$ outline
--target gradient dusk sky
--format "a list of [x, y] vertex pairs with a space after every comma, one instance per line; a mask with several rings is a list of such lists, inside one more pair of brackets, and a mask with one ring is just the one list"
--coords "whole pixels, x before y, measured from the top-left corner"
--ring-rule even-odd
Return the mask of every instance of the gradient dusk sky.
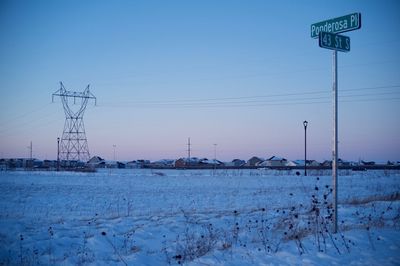
[[57, 137], [61, 137], [65, 117], [59, 97], [52, 103], [52, 93], [59, 89], [61, 80], [69, 91], [83, 91], [89, 83], [91, 91], [97, 98], [97, 107], [93, 102], [88, 104], [84, 119], [90, 154], [112, 159], [114, 144], [117, 160], [178, 158], [186, 156], [188, 136], [192, 143], [192, 156], [213, 158], [216, 143], [218, 159], [227, 161], [235, 158], [248, 159], [252, 156], [270, 157], [274, 155], [293, 160], [304, 158], [304, 135], [303, 120], [308, 120], [307, 136], [308, 158], [320, 161], [331, 158], [333, 128], [332, 101], [332, 51], [318, 47], [318, 40], [310, 38], [310, 27], [313, 23], [357, 12], [362, 13], [362, 28], [342, 34], [351, 37], [351, 52], [338, 55], [339, 113], [339, 157], [348, 160], [373, 160], [377, 161], [400, 160], [400, 2], [383, 0], [335, 1], [134, 1], [63, 1], [59, 0], [15, 1], [1, 0], [0, 5], [0, 158], [29, 157], [29, 144], [33, 142], [33, 156], [40, 159], [56, 159]]

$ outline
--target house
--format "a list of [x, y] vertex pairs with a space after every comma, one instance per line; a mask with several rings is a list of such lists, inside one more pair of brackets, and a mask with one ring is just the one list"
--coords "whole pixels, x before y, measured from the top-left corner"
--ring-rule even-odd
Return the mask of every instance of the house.
[[399, 166], [400, 164], [400, 162], [398, 161], [392, 161], [388, 160], [386, 163], [386, 165], [391, 166]]
[[320, 166], [328, 167], [332, 167], [332, 161], [330, 160], [326, 160], [320, 164], [322, 165]]
[[44, 168], [56, 168], [57, 166], [57, 160], [44, 160], [43, 165]]
[[187, 163], [186, 165], [186, 161], [185, 158], [180, 158], [176, 160], [175, 159], [174, 166], [176, 168], [182, 168], [186, 167]]
[[105, 161], [105, 168], [119, 168], [118, 162], [116, 161]]
[[210, 160], [206, 158], [201, 158], [201, 159], [194, 157], [193, 157], [189, 159], [187, 158], [181, 158], [174, 161], [174, 167], [176, 168], [195, 167], [207, 167], [215, 165], [218, 166], [224, 166], [224, 163], [218, 160]]
[[236, 159], [232, 160], [232, 162], [229, 162], [225, 163], [225, 166], [232, 167], [241, 167], [245, 165], [247, 163], [243, 160], [239, 159]]
[[[343, 161], [340, 157], [337, 162], [338, 166], [345, 167], [356, 166], [357, 164], [353, 162], [344, 160]], [[324, 162], [320, 164], [321, 166], [328, 167], [332, 167], [332, 161], [330, 160], [325, 160]]]
[[98, 156], [93, 156], [87, 163], [89, 167], [100, 168], [105, 168], [106, 164], [106, 163], [104, 159]]
[[6, 170], [7, 168], [7, 164], [5, 159], [0, 159], [0, 170]]
[[18, 159], [14, 159], [16, 168], [31, 167], [35, 166], [34, 165], [34, 161], [37, 159], [30, 159], [16, 158]]
[[126, 167], [126, 162], [117, 161], [117, 168], [121, 169], [125, 169]]
[[338, 161], [338, 165], [341, 166], [350, 166], [353, 164], [349, 161], [347, 161], [339, 158]]
[[[298, 162], [296, 161], [287, 161], [286, 164], [286, 166], [293, 167], [299, 166]], [[303, 163], [304, 165], [304, 160]]]
[[135, 160], [131, 160], [133, 161], [128, 161], [126, 164], [126, 168], [131, 169], [141, 168], [140, 167], [142, 166]]
[[199, 166], [201, 161], [205, 159], [200, 159], [196, 157], [192, 157], [190, 158], [180, 158], [176, 160], [175, 160], [173, 164], [175, 168], [182, 168], [190, 166], [192, 167], [195, 166]]
[[310, 166], [315, 166], [316, 167], [321, 165], [318, 161], [314, 160], [307, 160], [307, 165]]
[[86, 165], [86, 163], [81, 161], [75, 160], [64, 160], [60, 161], [60, 163], [61, 168], [62, 167], [71, 168], [78, 168], [85, 167]]
[[95, 164], [101, 162], [105, 161], [104, 160], [104, 159], [98, 156], [94, 156], [86, 163], [91, 164]]
[[169, 159], [161, 159], [163, 160], [159, 160], [151, 163], [151, 167], [158, 167], [162, 168], [167, 167], [174, 167], [174, 162], [176, 161]]
[[148, 168], [150, 165], [150, 160], [149, 160], [140, 159], [136, 161], [139, 166], [139, 168]]
[[368, 166], [374, 166], [375, 164], [375, 162], [373, 161], [363, 161], [362, 159], [361, 164], [361, 165]]
[[262, 167], [282, 167], [286, 166], [287, 162], [288, 161], [284, 158], [279, 157], [275, 156], [273, 156], [268, 159], [262, 162], [257, 164], [257, 166]]
[[[318, 161], [314, 160], [307, 160], [307, 166], [311, 166], [316, 167], [321, 165]], [[304, 162], [306, 161], [303, 160], [294, 160], [296, 161], [292, 161], [294, 162], [296, 166], [304, 166]]]
[[210, 160], [206, 158], [205, 158], [201, 160], [200, 160], [199, 164], [202, 165], [209, 165], [220, 166], [224, 166], [224, 163], [218, 160], [214, 159]]
[[248, 160], [245, 165], [246, 166], [255, 166], [259, 163], [264, 161], [265, 160], [256, 156], [254, 156]]
[[33, 159], [33, 167], [36, 168], [40, 168], [44, 167], [44, 161], [37, 159]]

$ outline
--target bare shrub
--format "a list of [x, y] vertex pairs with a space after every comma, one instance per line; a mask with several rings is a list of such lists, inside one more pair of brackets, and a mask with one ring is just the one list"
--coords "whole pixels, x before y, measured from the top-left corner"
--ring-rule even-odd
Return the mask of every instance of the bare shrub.
[[[204, 256], [215, 248], [219, 239], [219, 235], [214, 228], [213, 223], [203, 224], [199, 223], [183, 211], [185, 219], [185, 230], [183, 234], [177, 236], [176, 241], [175, 254], [171, 257], [176, 260], [179, 264], [187, 262], [192, 261], [197, 258]], [[167, 256], [167, 261], [170, 261]]]
[[89, 263], [93, 263], [95, 261], [95, 257], [93, 251], [87, 246], [88, 241], [87, 241], [90, 236], [85, 232], [83, 232], [83, 240], [82, 244], [78, 249], [77, 255], [78, 257], [78, 265], [84, 265]]
[[366, 204], [371, 202], [380, 201], [388, 201], [393, 202], [391, 201], [396, 201], [400, 200], [400, 193], [398, 192], [393, 193], [388, 195], [375, 195], [367, 197], [361, 198], [353, 198], [348, 200], [344, 202], [344, 204], [355, 205], [361, 205]]
[[213, 228], [212, 224], [207, 225], [202, 225], [200, 230], [198, 231], [191, 228], [187, 228], [182, 236], [178, 235], [176, 241], [176, 253], [173, 257], [178, 263], [182, 263], [191, 261], [195, 259], [203, 256], [214, 249], [217, 243], [217, 236]]
[[[124, 265], [128, 265], [126, 261], [124, 259], [119, 251], [119, 250], [114, 243], [110, 240], [105, 231], [102, 231], [101, 234], [103, 236], [113, 249], [115, 254], [117, 255], [119, 259]], [[113, 238], [115, 238], [115, 235], [113, 235]]]

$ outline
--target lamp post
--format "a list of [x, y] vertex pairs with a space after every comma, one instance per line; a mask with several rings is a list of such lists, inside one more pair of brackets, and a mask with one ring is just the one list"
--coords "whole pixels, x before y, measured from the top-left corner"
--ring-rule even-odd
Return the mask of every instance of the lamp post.
[[57, 141], [57, 171], [59, 171], [60, 167], [59, 153], [59, 149], [60, 139], [58, 136]]
[[308, 121], [304, 120], [306, 121], [303, 121], [304, 131], [305, 129], [305, 133], [304, 137], [305, 135], [304, 144], [305, 142], [304, 149], [304, 175], [307, 176], [307, 136], [306, 131], [307, 133], [306, 129], [307, 130]]

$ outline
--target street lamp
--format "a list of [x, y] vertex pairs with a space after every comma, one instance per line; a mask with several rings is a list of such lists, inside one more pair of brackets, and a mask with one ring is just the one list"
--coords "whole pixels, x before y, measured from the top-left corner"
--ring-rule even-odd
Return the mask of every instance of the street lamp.
[[305, 129], [305, 136], [304, 134], [305, 138], [304, 141], [305, 145], [304, 152], [305, 155], [304, 156], [305, 160], [304, 158], [304, 175], [307, 176], [307, 139], [306, 135], [307, 137], [306, 131], [307, 133], [306, 129], [307, 130], [308, 121], [304, 120], [306, 121], [303, 121], [304, 131]]

